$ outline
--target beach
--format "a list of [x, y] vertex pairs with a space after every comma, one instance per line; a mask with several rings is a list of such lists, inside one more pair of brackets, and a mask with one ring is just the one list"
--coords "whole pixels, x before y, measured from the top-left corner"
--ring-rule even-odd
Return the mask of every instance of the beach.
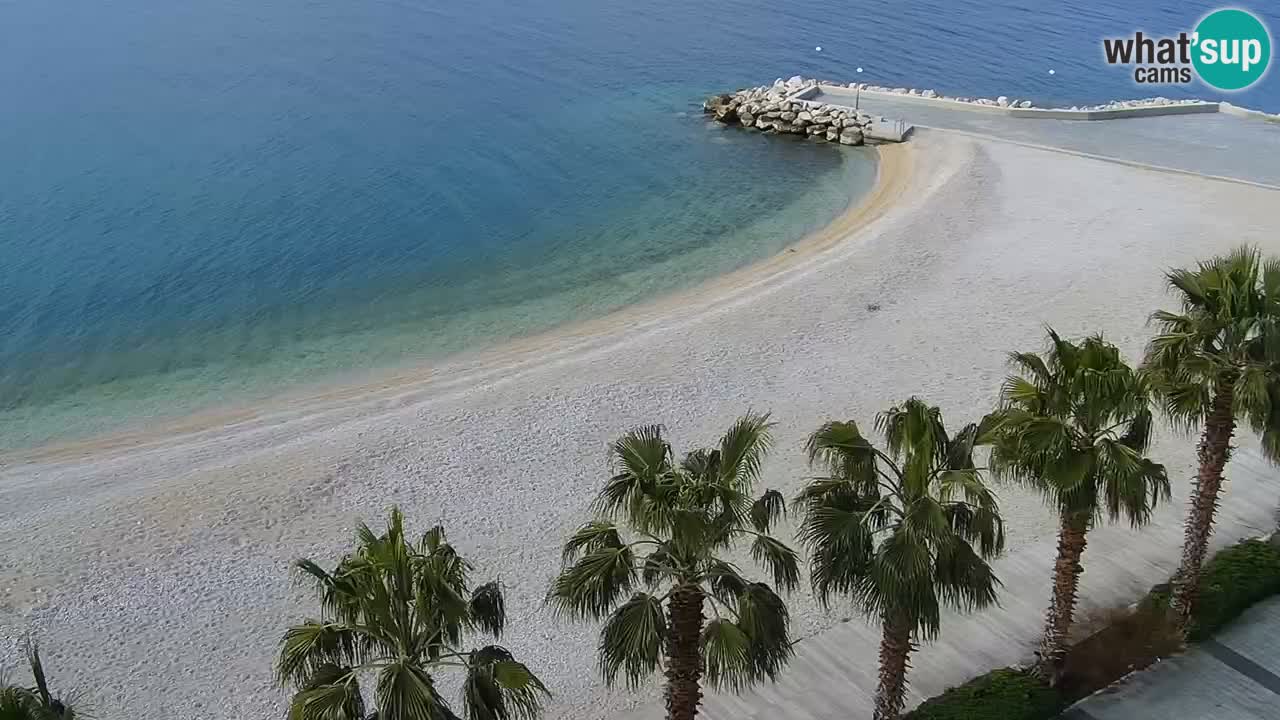
[[[595, 671], [596, 626], [558, 620], [541, 602], [565, 537], [588, 517], [587, 505], [608, 474], [606, 443], [633, 426], [665, 424], [678, 452], [709, 443], [747, 409], [770, 411], [778, 426], [762, 484], [790, 495], [804, 482], [803, 438], [825, 420], [841, 418], [869, 425], [875, 413], [914, 393], [940, 406], [952, 428], [977, 419], [992, 406], [1012, 350], [1039, 350], [1047, 323], [1068, 337], [1102, 331], [1136, 362], [1150, 331], [1145, 322], [1152, 309], [1172, 306], [1160, 272], [1247, 243], [1280, 253], [1280, 194], [1276, 190], [924, 130], [903, 146], [882, 148], [877, 187], [830, 225], [774, 257], [681, 293], [428, 368], [401, 371], [381, 379], [204, 415], [137, 433], [45, 447], [0, 458], [0, 607], [0, 657], [15, 657], [20, 635], [35, 630], [56, 683], [81, 688], [98, 719], [279, 717], [288, 695], [272, 685], [271, 662], [285, 627], [318, 611], [312, 597], [290, 581], [289, 561], [303, 555], [327, 564], [349, 547], [357, 521], [378, 525], [397, 504], [417, 531], [441, 522], [457, 548], [477, 565], [475, 578], [499, 577], [506, 587], [509, 631], [502, 642], [540, 674], [554, 694], [547, 717], [584, 720], [650, 707], [657, 690], [605, 690]], [[1035, 495], [1001, 487], [1010, 552], [1044, 552], [1057, 526]], [[1194, 457], [1194, 441], [1165, 430], [1154, 450], [1175, 480], [1174, 500], [1156, 516], [1174, 524], [1182, 514]], [[851, 615], [846, 607], [823, 612], [805, 591], [791, 599], [796, 636], [814, 637]], [[1280, 495], [1274, 487], [1253, 496], [1260, 506]]]

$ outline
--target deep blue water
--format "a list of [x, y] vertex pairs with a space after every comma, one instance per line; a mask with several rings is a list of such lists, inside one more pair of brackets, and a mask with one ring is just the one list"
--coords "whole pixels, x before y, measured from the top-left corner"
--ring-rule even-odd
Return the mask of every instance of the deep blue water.
[[[435, 357], [603, 312], [725, 271], [776, 251], [832, 217], [875, 172], [870, 155], [719, 130], [706, 124], [695, 107], [704, 94], [796, 73], [849, 79], [860, 65], [868, 82], [936, 88], [949, 94], [1016, 95], [1044, 103], [1073, 104], [1153, 94], [1215, 96], [1204, 87], [1144, 89], [1101, 61], [1101, 36], [1188, 30], [1213, 6], [1176, 0], [1036, 3], [994, 0], [836, 4], [826, 2], [555, 0], [540, 3], [337, 0], [0, 0], [0, 447], [107, 428], [137, 417], [168, 414], [346, 371]], [[1258, 87], [1230, 98], [1239, 104], [1280, 112], [1280, 76], [1273, 71]]]

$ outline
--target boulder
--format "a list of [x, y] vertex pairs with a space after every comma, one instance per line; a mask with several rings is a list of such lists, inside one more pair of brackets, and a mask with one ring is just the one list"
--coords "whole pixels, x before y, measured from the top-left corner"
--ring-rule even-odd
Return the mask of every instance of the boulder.
[[1025, 109], [1033, 106], [1032, 102], [1028, 100], [1024, 100], [1018, 104], [1018, 107]]
[[751, 127], [754, 126], [755, 120], [755, 116], [749, 113], [739, 113], [739, 119], [743, 126]]
[[814, 123], [825, 124], [829, 123], [831, 120], [831, 116], [828, 114], [814, 114], [811, 119]]
[[814, 121], [814, 116], [811, 112], [806, 110], [803, 110], [797, 113], [797, 119], [807, 121]]
[[1008, 97], [1001, 95], [996, 100], [996, 104], [1001, 107], [1009, 107], [1010, 102]]
[[758, 118], [755, 124], [756, 128], [762, 130], [771, 129], [773, 121], [765, 118]]
[[784, 121], [789, 122], [793, 121], [797, 118], [797, 114], [791, 111], [787, 111], [780, 114], [780, 118]]
[[806, 133], [809, 135], [825, 134], [827, 131], [825, 127], [820, 125], [814, 125], [810, 124], [806, 129]]
[[774, 120], [779, 119], [782, 114], [776, 110], [769, 111], [763, 114], [764, 117], [770, 120]]
[[711, 113], [716, 113], [720, 108], [728, 106], [733, 100], [733, 96], [726, 94], [720, 94], [711, 96], [705, 100], [703, 106], [704, 112]]
[[864, 144], [864, 139], [862, 131], [855, 128], [847, 128], [842, 130], [839, 136], [839, 141], [841, 145], [857, 146]]
[[825, 140], [833, 142], [839, 139], [840, 135], [839, 131], [835, 130], [828, 130], [825, 134]]
[[804, 128], [810, 126], [811, 122], [802, 118], [798, 117], [792, 123], [798, 127]]
[[931, 89], [927, 89], [922, 92], [920, 96], [927, 98], [938, 98], [937, 92]]
[[797, 75], [790, 78], [786, 81], [786, 86], [790, 88], [799, 89], [805, 85], [805, 80], [801, 76]]

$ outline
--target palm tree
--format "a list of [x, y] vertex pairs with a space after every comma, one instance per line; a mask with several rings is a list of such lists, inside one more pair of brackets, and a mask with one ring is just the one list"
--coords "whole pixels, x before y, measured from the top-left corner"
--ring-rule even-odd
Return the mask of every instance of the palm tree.
[[[385, 534], [379, 536], [362, 523], [357, 530], [358, 549], [342, 559], [331, 573], [305, 558], [294, 563], [304, 578], [314, 582], [320, 597], [323, 617], [291, 627], [284, 635], [277, 665], [277, 681], [297, 688], [289, 708], [289, 720], [458, 720], [437, 689], [434, 672], [451, 666], [465, 671], [461, 700], [468, 720], [502, 720], [539, 717], [547, 690], [538, 678], [506, 649], [495, 644], [468, 650], [461, 649], [464, 633], [479, 632], [498, 638], [505, 628], [505, 603], [500, 585], [494, 581], [469, 589], [468, 575], [472, 568], [447, 542], [443, 528], [437, 526], [423, 534], [415, 545], [406, 540], [401, 511], [392, 509]], [[373, 694], [378, 711], [368, 714], [360, 679], [377, 676]]]
[[1048, 329], [1049, 343], [1045, 357], [1032, 353], [1013, 353], [1010, 360], [1024, 374], [1011, 377], [1004, 383], [999, 423], [994, 427], [991, 466], [997, 475], [1018, 479], [1041, 493], [1059, 516], [1058, 554], [1054, 567], [1053, 591], [1040, 652], [1040, 673], [1056, 686], [1067, 649], [1087, 532], [1104, 516], [1114, 522], [1124, 515], [1135, 528], [1146, 523], [1158, 501], [1169, 499], [1170, 485], [1164, 466], [1145, 457], [1151, 434], [1150, 390], [1146, 378], [1126, 364], [1115, 346], [1094, 335], [1075, 345]]
[[26, 643], [26, 655], [35, 684], [34, 689], [7, 684], [4, 679], [0, 677], [0, 720], [74, 720], [85, 715], [78, 713], [65, 701], [51, 694], [37, 644], [30, 639]]
[[1199, 468], [1193, 487], [1180, 567], [1175, 577], [1171, 608], [1180, 627], [1187, 631], [1221, 489], [1237, 422], [1246, 422], [1261, 436], [1264, 453], [1274, 461], [1280, 458], [1280, 262], [1272, 258], [1263, 262], [1257, 249], [1246, 246], [1197, 265], [1196, 269], [1177, 269], [1166, 274], [1170, 285], [1182, 298], [1181, 312], [1156, 311], [1151, 317], [1160, 331], [1149, 343], [1144, 364], [1169, 419], [1185, 429], [1202, 428], [1198, 450]]
[[693, 720], [701, 699], [703, 678], [714, 688], [737, 690], [766, 678], [773, 679], [792, 655], [787, 606], [768, 584], [746, 580], [734, 564], [720, 556], [741, 541], [749, 541], [752, 557], [770, 570], [775, 585], [790, 591], [798, 582], [798, 555], [768, 532], [785, 510], [784, 497], [769, 490], [753, 502], [750, 496], [771, 440], [767, 415], [749, 414], [736, 422], [721, 439], [717, 449], [692, 450], [678, 465], [658, 425], [633, 430], [612, 444], [610, 454], [617, 471], [601, 491], [593, 507], [599, 517], [584, 525], [565, 543], [562, 570], [548, 593], [548, 603], [574, 619], [605, 619], [599, 641], [599, 666], [606, 683], [612, 686], [622, 674], [631, 687], [665, 667], [667, 717], [671, 720]]
[[853, 421], [826, 423], [807, 441], [810, 464], [827, 472], [814, 480], [795, 499], [805, 515], [798, 535], [810, 553], [811, 578], [816, 595], [827, 606], [832, 595], [849, 596], [867, 617], [881, 621], [880, 676], [873, 716], [878, 720], [896, 719], [903, 708], [909, 656], [919, 640], [933, 640], [939, 631], [942, 605], [964, 610], [981, 609], [994, 603], [999, 582], [986, 561], [1003, 550], [1004, 532], [995, 497], [971, 458], [981, 430], [971, 423], [954, 436], [948, 435], [939, 409], [913, 397], [877, 416], [876, 426], [884, 435], [888, 453], [877, 449]]

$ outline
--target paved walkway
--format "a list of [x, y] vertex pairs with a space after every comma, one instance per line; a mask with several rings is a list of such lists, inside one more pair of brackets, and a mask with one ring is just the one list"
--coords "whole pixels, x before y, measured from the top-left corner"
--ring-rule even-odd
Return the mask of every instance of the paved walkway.
[[1280, 124], [1219, 113], [1100, 121], [1059, 120], [1018, 118], [974, 110], [953, 108], [919, 99], [867, 95], [861, 98], [861, 108], [868, 112], [901, 119], [918, 127], [960, 131], [995, 139], [1049, 147], [1216, 176], [1235, 178], [1271, 185], [1280, 185], [1280, 163], [1259, 162], [1259, 158], [1280, 156]]
[[[912, 654], [908, 707], [994, 668], [1030, 661], [1042, 627], [1044, 610], [1047, 606], [1056, 538], [1020, 548], [995, 563], [1005, 587], [999, 608], [973, 615], [944, 615], [940, 639]], [[796, 655], [777, 683], [759, 686], [739, 695], [709, 692], [699, 717], [709, 720], [860, 720], [871, 718], [873, 694], [876, 686], [879, 630], [856, 618], [798, 643]], [[1122, 524], [1104, 526], [1091, 533], [1081, 585], [1080, 617], [1092, 611], [1125, 606], [1141, 597], [1153, 585], [1167, 580], [1176, 567], [1182, 540], [1184, 505], [1179, 501], [1164, 509], [1150, 526], [1137, 532]], [[1228, 482], [1212, 543], [1214, 549], [1271, 530], [1280, 496], [1280, 475], [1254, 450], [1241, 448], [1228, 466]], [[630, 720], [657, 720], [663, 716], [662, 707], [656, 703], [626, 716]], [[1280, 718], [1280, 697], [1274, 697], [1270, 719]], [[1164, 715], [1182, 720], [1216, 715]], [[1280, 656], [1275, 655], [1271, 671], [1280, 671]], [[1096, 718], [1102, 720], [1129, 716], [1109, 715]], [[1222, 694], [1233, 690], [1223, 684]], [[1209, 684], [1199, 679], [1196, 688]], [[1256, 638], [1261, 647], [1267, 638]]]
[[1280, 717], [1280, 597], [1253, 607], [1226, 630], [1184, 655], [1163, 661], [1144, 672], [1138, 673], [1117, 687], [1079, 702], [1062, 716], [1063, 720], [1190, 720], [1202, 718], [1217, 720], [1274, 720]]

